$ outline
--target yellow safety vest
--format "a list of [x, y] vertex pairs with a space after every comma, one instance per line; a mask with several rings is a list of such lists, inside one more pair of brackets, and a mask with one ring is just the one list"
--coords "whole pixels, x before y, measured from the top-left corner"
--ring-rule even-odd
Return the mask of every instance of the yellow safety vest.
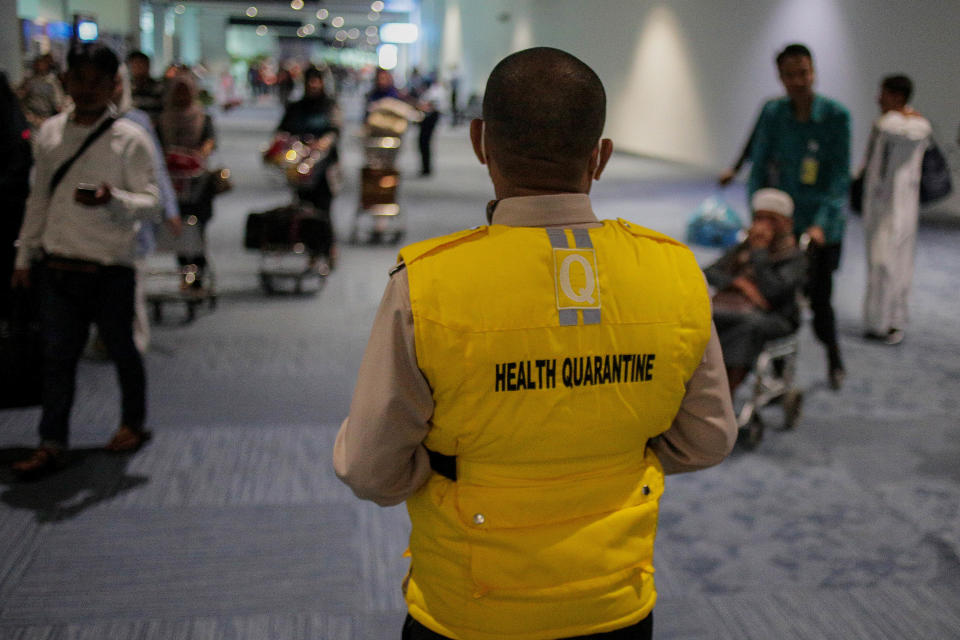
[[410, 548], [412, 561], [405, 592], [410, 613], [417, 621], [445, 636], [462, 640], [551, 639], [609, 631], [634, 624], [649, 614], [655, 602], [652, 559], [659, 498], [663, 489], [663, 468], [646, 442], [669, 428], [684, 397], [685, 385], [701, 360], [710, 334], [710, 308], [704, 278], [688, 248], [665, 236], [623, 221], [605, 221], [599, 228], [568, 230], [492, 225], [415, 244], [400, 251], [408, 272], [418, 364], [431, 386], [435, 408], [425, 445], [432, 451], [456, 457], [456, 482], [436, 473], [407, 503], [412, 525]]

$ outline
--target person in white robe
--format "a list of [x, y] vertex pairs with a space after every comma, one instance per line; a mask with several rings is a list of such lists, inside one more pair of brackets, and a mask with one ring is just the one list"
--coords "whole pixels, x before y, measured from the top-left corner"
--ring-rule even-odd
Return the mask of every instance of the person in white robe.
[[901, 74], [883, 79], [878, 101], [883, 114], [873, 124], [864, 172], [863, 217], [867, 263], [867, 286], [864, 305], [865, 338], [893, 345], [902, 342], [908, 319], [908, 302], [913, 274], [919, 210], [919, 192], [923, 155], [930, 142], [932, 130], [930, 122], [911, 108], [908, 103], [913, 89], [911, 80]]

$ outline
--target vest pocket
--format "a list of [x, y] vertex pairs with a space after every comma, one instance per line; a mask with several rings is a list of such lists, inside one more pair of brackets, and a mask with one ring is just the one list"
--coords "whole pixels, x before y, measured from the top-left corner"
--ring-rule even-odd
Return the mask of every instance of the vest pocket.
[[649, 467], [639, 474], [559, 483], [544, 486], [503, 489], [463, 485], [457, 487], [457, 506], [470, 550], [470, 575], [481, 592], [503, 590], [586, 592], [605, 589], [626, 579], [637, 570], [652, 572], [652, 560], [659, 499], [664, 487], [660, 471]]

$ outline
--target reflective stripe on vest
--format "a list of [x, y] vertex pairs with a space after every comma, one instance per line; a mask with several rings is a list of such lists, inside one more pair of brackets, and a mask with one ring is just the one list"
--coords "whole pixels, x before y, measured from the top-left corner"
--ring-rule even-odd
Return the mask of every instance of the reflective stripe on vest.
[[686, 383], [699, 363], [710, 334], [709, 303], [702, 274], [687, 248], [661, 235], [620, 222], [605, 221], [602, 227], [571, 230], [490, 226], [414, 245], [400, 252], [408, 270], [418, 363], [434, 391], [435, 410], [425, 446], [442, 456], [455, 456], [456, 482], [438, 473], [407, 502], [413, 527], [411, 542], [412, 565], [405, 596], [412, 616], [440, 634], [469, 640], [555, 638], [607, 631], [637, 622], [650, 612], [655, 600], [652, 560], [658, 500], [663, 488], [662, 469], [646, 441], [669, 428], [682, 400]]

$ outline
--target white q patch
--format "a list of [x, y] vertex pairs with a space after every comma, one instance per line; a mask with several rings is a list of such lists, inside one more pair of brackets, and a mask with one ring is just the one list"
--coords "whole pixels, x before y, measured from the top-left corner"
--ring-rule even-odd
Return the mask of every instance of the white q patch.
[[600, 309], [599, 280], [595, 251], [591, 248], [554, 248], [554, 259], [557, 306], [558, 310]]

